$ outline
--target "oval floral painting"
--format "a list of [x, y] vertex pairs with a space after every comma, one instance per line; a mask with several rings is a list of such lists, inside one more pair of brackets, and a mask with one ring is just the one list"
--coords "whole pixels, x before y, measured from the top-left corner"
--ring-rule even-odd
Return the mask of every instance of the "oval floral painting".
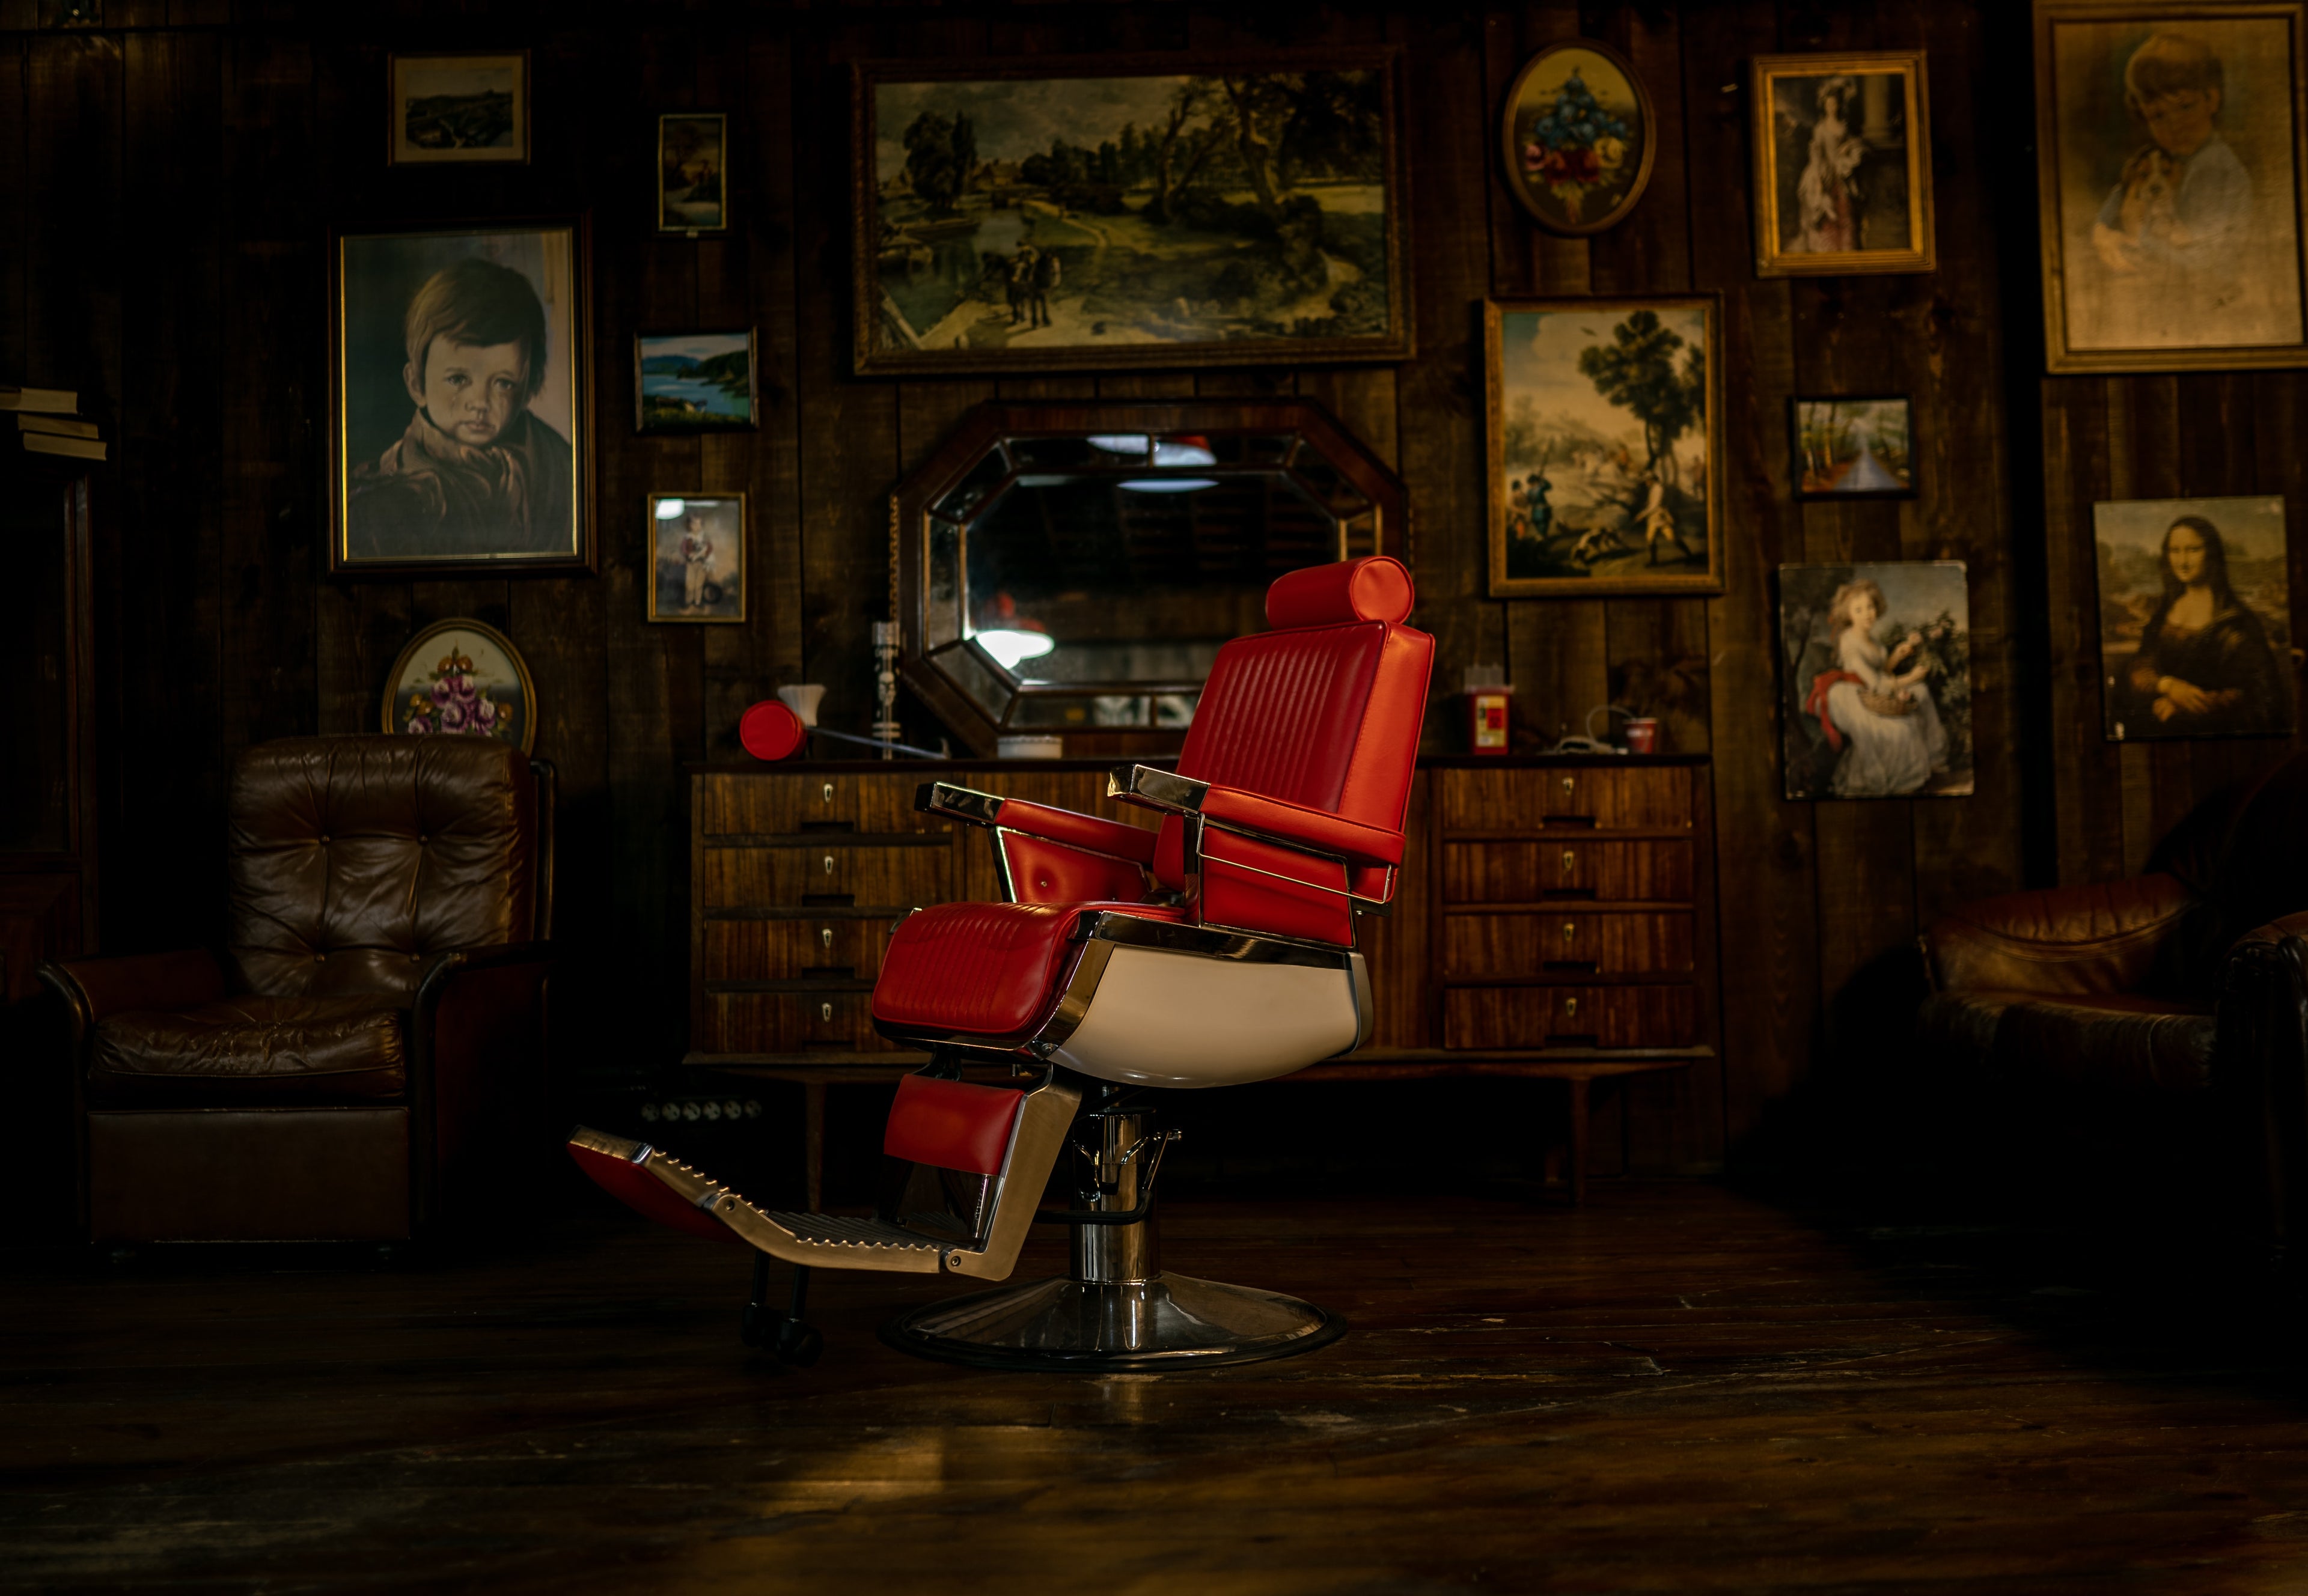
[[389, 677], [383, 707], [383, 729], [391, 734], [485, 736], [512, 743], [526, 754], [533, 751], [536, 723], [533, 686], [524, 661], [510, 640], [493, 628], [469, 618], [439, 622], [421, 631], [403, 648]]
[[1507, 94], [1503, 126], [1505, 178], [1517, 199], [1541, 226], [1555, 233], [1581, 236], [1616, 225], [1638, 201], [1648, 181], [1654, 154], [1650, 103], [1630, 64], [1605, 45], [1582, 40], [1546, 47], [1523, 66]]

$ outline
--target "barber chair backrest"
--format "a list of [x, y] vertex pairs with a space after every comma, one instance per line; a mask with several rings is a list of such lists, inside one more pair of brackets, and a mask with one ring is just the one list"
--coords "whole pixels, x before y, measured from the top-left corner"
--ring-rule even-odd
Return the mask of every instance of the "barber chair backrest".
[[280, 740], [246, 750], [235, 763], [229, 801], [228, 955], [241, 990], [266, 997], [412, 996], [432, 955], [454, 949], [525, 942], [537, 938], [538, 826], [536, 784], [521, 751], [493, 740], [443, 736], [356, 736]]
[[[1434, 639], [1403, 624], [1416, 597], [1409, 574], [1398, 560], [1381, 556], [1301, 570], [1276, 580], [1266, 597], [1270, 631], [1225, 643], [1207, 681], [1178, 762], [1179, 774], [1334, 814], [1372, 827], [1400, 833], [1413, 775], [1434, 649]], [[1158, 880], [1171, 888], [1183, 885], [1181, 819], [1165, 820], [1155, 864]], [[1354, 891], [1382, 899], [1391, 887], [1385, 870], [1356, 871]]]

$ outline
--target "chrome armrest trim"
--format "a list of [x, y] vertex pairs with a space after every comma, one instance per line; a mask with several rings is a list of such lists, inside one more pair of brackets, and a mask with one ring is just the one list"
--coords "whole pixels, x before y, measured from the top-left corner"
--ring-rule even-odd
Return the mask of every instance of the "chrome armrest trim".
[[1110, 799], [1180, 814], [1196, 813], [1211, 785], [1169, 771], [1142, 765], [1115, 767], [1109, 772], [1107, 796]]
[[1000, 796], [943, 782], [922, 783], [916, 790], [917, 811], [981, 825], [996, 825], [1004, 800]]
[[1130, 915], [1126, 912], [1102, 911], [1085, 916], [1076, 935], [1094, 943], [1139, 947], [1243, 963], [1272, 963], [1334, 969], [1346, 968], [1352, 953], [1341, 946], [1249, 930], [1189, 924]]

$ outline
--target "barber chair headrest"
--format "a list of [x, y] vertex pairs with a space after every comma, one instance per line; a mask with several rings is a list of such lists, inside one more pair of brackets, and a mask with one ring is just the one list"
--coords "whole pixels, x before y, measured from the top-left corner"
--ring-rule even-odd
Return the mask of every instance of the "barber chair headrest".
[[1279, 630], [1375, 621], [1399, 624], [1408, 616], [1416, 597], [1409, 572], [1397, 559], [1382, 555], [1302, 569], [1279, 578], [1269, 588], [1265, 610], [1270, 628]]

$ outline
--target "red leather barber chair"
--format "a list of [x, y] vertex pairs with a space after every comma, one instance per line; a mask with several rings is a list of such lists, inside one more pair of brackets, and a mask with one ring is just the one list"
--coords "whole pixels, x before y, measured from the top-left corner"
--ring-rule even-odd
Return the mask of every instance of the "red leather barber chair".
[[[873, 997], [880, 1034], [932, 1054], [931, 1065], [901, 1083], [884, 1139], [891, 1175], [878, 1218], [770, 1212], [650, 1146], [580, 1128], [569, 1146], [593, 1179], [643, 1213], [693, 1232], [743, 1240], [759, 1250], [746, 1338], [798, 1363], [815, 1357], [816, 1335], [799, 1322], [808, 1268], [824, 1266], [1005, 1280], [1034, 1221], [1064, 1222], [1072, 1231], [1069, 1275], [932, 1303], [887, 1326], [883, 1339], [926, 1356], [998, 1367], [1117, 1369], [1208, 1365], [1285, 1355], [1324, 1344], [1344, 1330], [1337, 1315], [1289, 1297], [1162, 1272], [1158, 1262], [1151, 1194], [1169, 1132], [1153, 1131], [1137, 1088], [1210, 1088], [1273, 1078], [1354, 1049], [1372, 1030], [1372, 997], [1354, 922], [1391, 899], [1434, 648], [1433, 639], [1403, 624], [1415, 598], [1407, 571], [1381, 556], [1291, 572], [1269, 589], [1266, 632], [1229, 641], [1218, 654], [1175, 773], [1140, 766], [1115, 770], [1108, 796], [1165, 812], [1159, 832], [939, 783], [920, 789], [923, 811], [989, 828], [1007, 902], [942, 905], [913, 912], [897, 927]], [[1004, 1059], [1032, 1079], [1021, 1090], [961, 1082], [960, 1063]], [[763, 1300], [768, 1257], [798, 1265], [792, 1313], [774, 1313]], [[1071, 1144], [1078, 1166], [1069, 1208], [1040, 1211], [1045, 1185]]]

